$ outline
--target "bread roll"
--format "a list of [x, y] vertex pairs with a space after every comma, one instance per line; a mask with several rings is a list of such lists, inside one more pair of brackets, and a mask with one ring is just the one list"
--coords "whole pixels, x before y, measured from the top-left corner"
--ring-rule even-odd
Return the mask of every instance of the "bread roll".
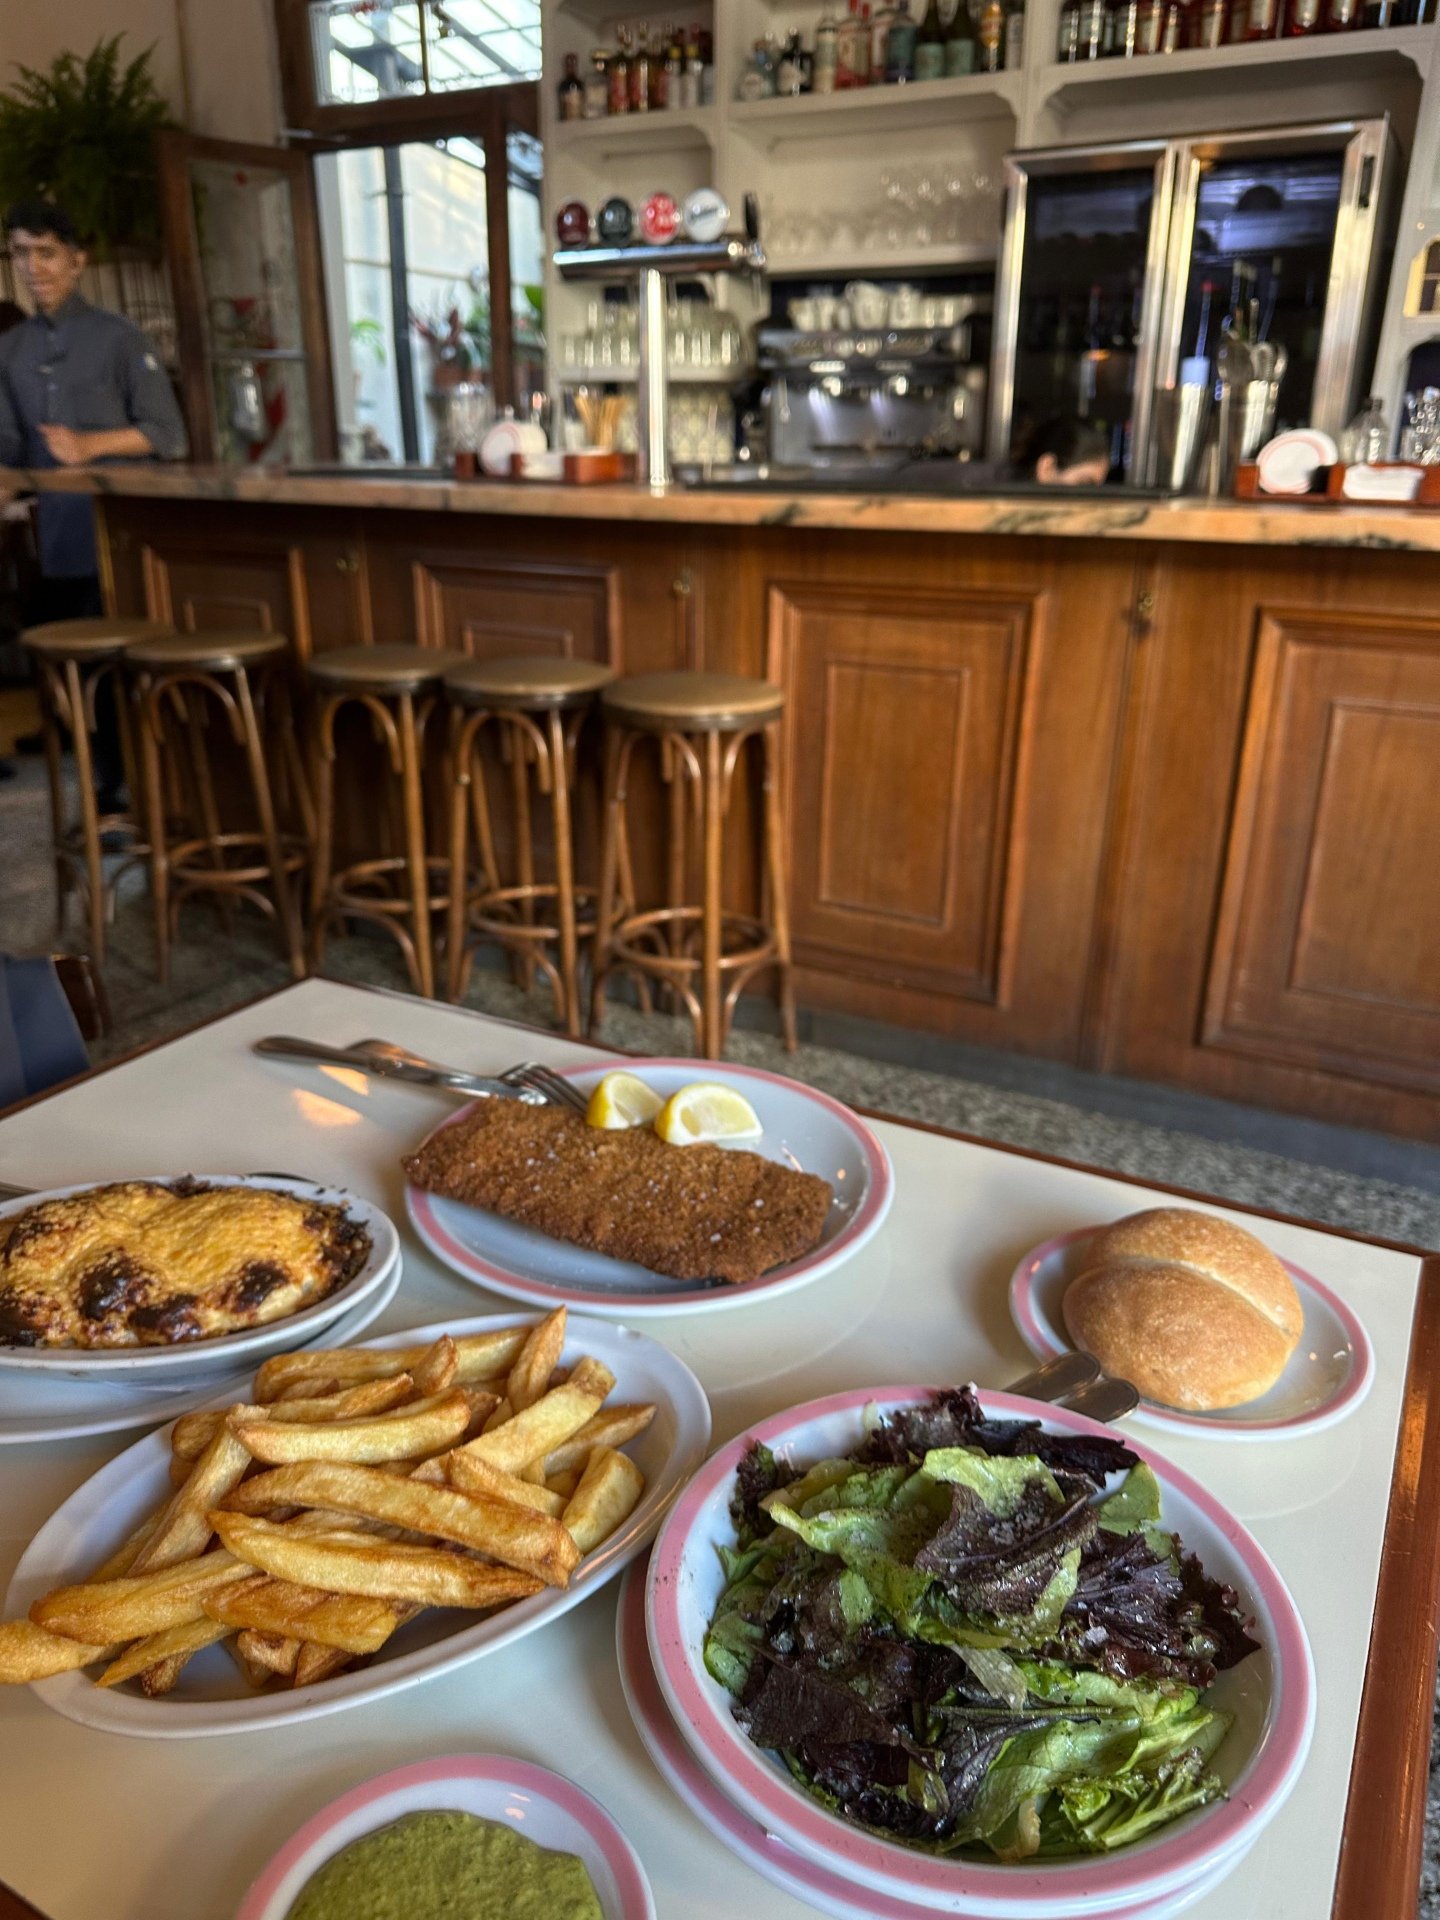
[[1281, 1262], [1254, 1235], [1216, 1216], [1181, 1208], [1161, 1208], [1135, 1213], [1094, 1234], [1084, 1251], [1079, 1272], [1064, 1294], [1063, 1313], [1071, 1338], [1098, 1359], [1106, 1371], [1131, 1381], [1143, 1397], [1183, 1410], [1215, 1410], [1240, 1405], [1265, 1393], [1275, 1384], [1299, 1341], [1303, 1323], [1302, 1304]]

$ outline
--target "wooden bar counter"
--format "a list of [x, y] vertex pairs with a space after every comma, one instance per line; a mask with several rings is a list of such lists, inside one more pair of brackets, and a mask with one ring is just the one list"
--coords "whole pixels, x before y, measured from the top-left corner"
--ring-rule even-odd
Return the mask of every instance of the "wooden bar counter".
[[800, 1002], [1392, 1132], [1440, 1139], [1440, 512], [1362, 508], [1050, 498], [867, 496], [583, 488], [120, 467], [22, 478], [95, 492], [112, 606], [189, 627], [255, 625], [287, 631], [299, 652], [388, 640], [457, 647], [479, 655], [537, 650], [604, 659], [626, 673], [690, 666], [777, 677], [788, 691], [789, 849]]

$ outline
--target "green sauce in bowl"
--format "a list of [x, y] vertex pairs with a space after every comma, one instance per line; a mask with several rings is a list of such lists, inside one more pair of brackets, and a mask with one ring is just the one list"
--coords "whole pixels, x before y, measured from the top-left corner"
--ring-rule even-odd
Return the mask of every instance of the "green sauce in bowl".
[[603, 1911], [586, 1867], [578, 1857], [542, 1847], [503, 1824], [458, 1811], [430, 1811], [409, 1815], [358, 1839], [327, 1861], [306, 1885], [290, 1909], [286, 1920], [603, 1920]]

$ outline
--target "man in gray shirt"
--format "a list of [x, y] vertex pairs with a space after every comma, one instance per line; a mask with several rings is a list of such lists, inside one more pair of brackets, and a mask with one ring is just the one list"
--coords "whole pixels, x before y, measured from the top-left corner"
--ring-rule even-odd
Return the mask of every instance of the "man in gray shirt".
[[[0, 339], [0, 467], [83, 466], [106, 460], [180, 459], [187, 449], [186, 432], [170, 381], [144, 334], [123, 316], [90, 305], [78, 291], [87, 256], [65, 211], [40, 198], [12, 206], [5, 220], [11, 258], [36, 311]], [[42, 585], [37, 620], [93, 617], [103, 612], [91, 503], [84, 494], [44, 493], [35, 504]], [[122, 780], [112, 716], [101, 714], [96, 759], [102, 811], [114, 811]]]

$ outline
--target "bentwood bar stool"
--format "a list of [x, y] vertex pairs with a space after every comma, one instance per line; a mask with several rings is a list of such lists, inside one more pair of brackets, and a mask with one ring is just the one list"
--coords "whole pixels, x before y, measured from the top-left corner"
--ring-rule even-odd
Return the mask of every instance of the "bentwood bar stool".
[[[42, 733], [49, 783], [57, 895], [57, 928], [63, 933], [67, 893], [75, 887], [84, 897], [88, 949], [98, 967], [104, 964], [105, 923], [113, 917], [119, 872], [149, 852], [137, 823], [137, 789], [129, 706], [122, 671], [126, 644], [171, 633], [170, 627], [146, 621], [99, 617], [56, 622], [31, 628], [22, 636], [39, 669]], [[113, 697], [131, 809], [127, 812], [101, 814], [96, 795], [92, 737], [97, 727], [97, 700]], [[62, 774], [62, 728], [73, 741], [77, 787], [77, 819], [68, 821]], [[125, 857], [106, 879], [103, 857], [106, 841], [121, 838]]]
[[[620, 968], [669, 987], [687, 1007], [701, 1054], [717, 1059], [722, 1054], [738, 997], [755, 975], [774, 968], [785, 1045], [794, 1050], [795, 1026], [783, 836], [779, 724], [785, 703], [782, 689], [764, 681], [715, 673], [669, 672], [621, 678], [606, 688], [600, 699], [606, 723], [605, 807], [592, 1017], [600, 1018], [607, 973]], [[668, 905], [640, 912], [616, 906], [616, 894], [624, 836], [627, 778], [639, 742], [658, 741], [662, 779], [668, 783]], [[738, 764], [752, 743], [760, 763], [762, 826], [760, 916], [725, 912], [722, 902], [727, 832]], [[699, 824], [699, 899], [690, 885], [693, 849], [687, 839], [687, 814], [693, 812]]]
[[[268, 766], [273, 753], [279, 765], [290, 754], [289, 777], [299, 795], [301, 782], [288, 701], [289, 640], [277, 633], [214, 630], [145, 638], [125, 650], [138, 708], [153, 909], [160, 979], [168, 981], [170, 949], [182, 903], [193, 895], [213, 894], [227, 927], [234, 899], [248, 899], [276, 922], [294, 977], [304, 977], [303, 943], [296, 890], [307, 858], [302, 840], [281, 830]], [[225, 829], [216, 797], [208, 724], [218, 711], [244, 763], [254, 823]], [[191, 793], [179, 839], [171, 838], [169, 796], [189, 784]]]
[[[416, 991], [435, 997], [433, 920], [447, 906], [448, 861], [427, 854], [423, 781], [424, 741], [427, 726], [441, 698], [443, 677], [464, 657], [452, 650], [396, 644], [338, 648], [314, 655], [305, 666], [314, 701], [310, 760], [317, 818], [311, 885], [311, 961], [317, 968], [323, 956], [325, 936], [330, 924], [359, 918], [385, 927], [399, 943]], [[369, 713], [398, 789], [400, 853], [377, 852], [334, 872], [336, 719], [352, 703]]]
[[[539, 656], [468, 661], [445, 674], [445, 692], [451, 704], [451, 798], [447, 988], [450, 1001], [462, 999], [477, 938], [498, 944], [513, 956], [523, 987], [537, 965], [552, 987], [558, 1015], [572, 1038], [582, 1033], [578, 970], [578, 940], [593, 933], [595, 922], [580, 919], [581, 905], [594, 899], [593, 891], [575, 886], [572, 818], [577, 739], [598, 691], [614, 677], [610, 668], [590, 661]], [[503, 789], [508, 774], [513, 882], [502, 884], [486, 781], [488, 760]], [[537, 881], [531, 774], [536, 791], [549, 802], [554, 878]], [[467, 855], [467, 832], [472, 821], [476, 845], [473, 869]]]

